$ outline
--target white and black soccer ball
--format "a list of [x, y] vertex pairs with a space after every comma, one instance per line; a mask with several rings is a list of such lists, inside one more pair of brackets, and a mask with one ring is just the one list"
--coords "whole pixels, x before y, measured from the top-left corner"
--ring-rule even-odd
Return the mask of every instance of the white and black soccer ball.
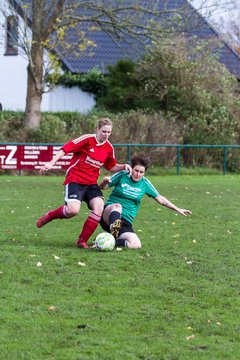
[[114, 236], [109, 233], [105, 232], [98, 234], [94, 243], [96, 249], [100, 251], [111, 251], [114, 249], [115, 245], [115, 240]]

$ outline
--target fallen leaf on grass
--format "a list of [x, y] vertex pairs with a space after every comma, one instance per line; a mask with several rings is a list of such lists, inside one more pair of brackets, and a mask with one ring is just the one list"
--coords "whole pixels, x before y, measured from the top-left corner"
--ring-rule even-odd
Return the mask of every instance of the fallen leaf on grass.
[[56, 260], [61, 259], [59, 257], [53, 254], [52, 253], [53, 256]]
[[86, 264], [82, 262], [78, 262], [78, 265], [81, 266], [86, 266]]
[[191, 340], [195, 338], [195, 335], [191, 335], [186, 337], [187, 340]]
[[54, 306], [49, 306], [48, 309], [48, 311], [55, 311], [58, 309]]

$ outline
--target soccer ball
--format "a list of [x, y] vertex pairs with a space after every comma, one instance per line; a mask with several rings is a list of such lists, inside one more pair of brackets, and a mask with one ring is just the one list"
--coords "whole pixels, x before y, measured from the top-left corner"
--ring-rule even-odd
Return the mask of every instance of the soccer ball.
[[100, 250], [101, 251], [110, 251], [114, 249], [115, 245], [115, 240], [114, 236], [109, 233], [105, 232], [98, 234], [95, 241], [95, 245], [96, 249]]

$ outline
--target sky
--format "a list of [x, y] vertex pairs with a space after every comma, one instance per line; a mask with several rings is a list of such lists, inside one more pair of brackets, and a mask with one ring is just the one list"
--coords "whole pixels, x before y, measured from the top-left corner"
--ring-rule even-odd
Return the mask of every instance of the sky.
[[194, 7], [200, 10], [200, 12], [208, 18], [217, 22], [219, 22], [224, 19], [226, 21], [227, 21], [233, 17], [239, 18], [240, 5], [240, 1], [238, 0], [188, 0]]
[[212, 26], [224, 35], [231, 41], [233, 41], [238, 47], [240, 44], [240, 0], [188, 0], [207, 20]]

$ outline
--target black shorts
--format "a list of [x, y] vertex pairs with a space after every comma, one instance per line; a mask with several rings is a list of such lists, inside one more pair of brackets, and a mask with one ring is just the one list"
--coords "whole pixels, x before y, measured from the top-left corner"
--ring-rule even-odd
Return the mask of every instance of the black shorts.
[[[126, 220], [122, 218], [121, 219], [122, 222], [121, 227], [119, 232], [119, 236], [124, 233], [128, 232], [135, 233], [132, 227], [132, 224]], [[100, 224], [103, 230], [109, 233], [110, 233], [110, 227], [103, 219], [103, 217], [101, 217]]]
[[102, 192], [97, 184], [91, 185], [84, 185], [77, 183], [72, 182], [66, 185], [65, 186], [65, 194], [64, 196], [65, 204], [72, 201], [77, 201], [75, 200], [82, 202], [82, 201], [86, 202], [89, 208], [89, 202], [94, 198], [99, 197], [103, 198], [103, 196]]

